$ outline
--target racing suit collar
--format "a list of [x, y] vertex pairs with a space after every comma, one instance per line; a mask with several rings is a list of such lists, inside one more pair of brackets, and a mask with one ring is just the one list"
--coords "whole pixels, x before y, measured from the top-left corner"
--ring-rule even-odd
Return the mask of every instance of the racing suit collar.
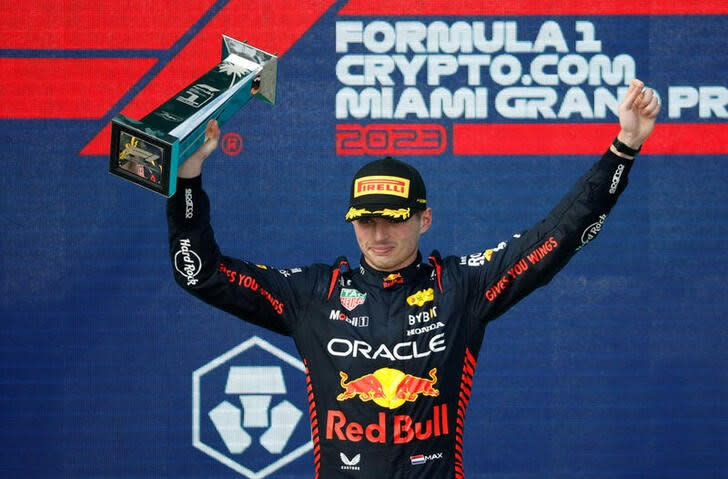
[[413, 262], [408, 266], [399, 270], [391, 272], [386, 272], [377, 270], [368, 265], [363, 255], [361, 256], [360, 265], [360, 273], [365, 282], [387, 289], [403, 284], [407, 284], [420, 274], [427, 265], [422, 263], [422, 254], [418, 251], [417, 256]]

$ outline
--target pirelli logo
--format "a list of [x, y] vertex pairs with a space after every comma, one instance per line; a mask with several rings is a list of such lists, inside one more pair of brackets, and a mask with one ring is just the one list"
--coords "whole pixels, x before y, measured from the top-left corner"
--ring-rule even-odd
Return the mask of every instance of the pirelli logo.
[[405, 198], [409, 197], [410, 180], [404, 178], [389, 176], [366, 176], [355, 180], [354, 189], [354, 198], [371, 194], [375, 194], [390, 195]]

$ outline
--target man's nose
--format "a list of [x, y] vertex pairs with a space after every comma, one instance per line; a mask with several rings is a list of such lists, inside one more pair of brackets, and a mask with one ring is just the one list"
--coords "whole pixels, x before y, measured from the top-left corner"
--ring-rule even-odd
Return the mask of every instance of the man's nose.
[[374, 236], [375, 240], [379, 241], [387, 239], [389, 235], [389, 223], [385, 221], [379, 221], [379, 220], [375, 222], [374, 229]]

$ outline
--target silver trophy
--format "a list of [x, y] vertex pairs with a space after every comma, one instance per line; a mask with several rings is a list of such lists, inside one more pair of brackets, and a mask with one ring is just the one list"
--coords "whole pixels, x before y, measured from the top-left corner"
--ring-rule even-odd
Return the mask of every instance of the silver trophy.
[[139, 121], [117, 114], [112, 120], [109, 172], [143, 187], [168, 197], [175, 193], [178, 167], [203, 143], [206, 124], [211, 119], [216, 119], [221, 125], [246, 104], [250, 98], [256, 97], [271, 104], [275, 103], [277, 71], [277, 56], [224, 35], [222, 41], [222, 59], [220, 63]]

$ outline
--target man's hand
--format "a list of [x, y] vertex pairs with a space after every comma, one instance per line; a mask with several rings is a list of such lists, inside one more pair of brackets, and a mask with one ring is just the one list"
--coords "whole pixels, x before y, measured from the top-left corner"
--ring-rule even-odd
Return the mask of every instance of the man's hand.
[[183, 178], [191, 178], [200, 176], [203, 162], [207, 158], [214, 152], [218, 145], [220, 136], [220, 132], [217, 120], [210, 120], [207, 124], [205, 132], [205, 139], [203, 144], [186, 160], [178, 167], [178, 177]]
[[644, 83], [637, 79], [633, 79], [630, 85], [625, 98], [619, 108], [619, 121], [621, 129], [617, 137], [619, 141], [634, 149], [638, 149], [649, 136], [653, 130], [657, 115], [660, 110], [660, 105], [657, 98], [652, 89], [644, 89]]

